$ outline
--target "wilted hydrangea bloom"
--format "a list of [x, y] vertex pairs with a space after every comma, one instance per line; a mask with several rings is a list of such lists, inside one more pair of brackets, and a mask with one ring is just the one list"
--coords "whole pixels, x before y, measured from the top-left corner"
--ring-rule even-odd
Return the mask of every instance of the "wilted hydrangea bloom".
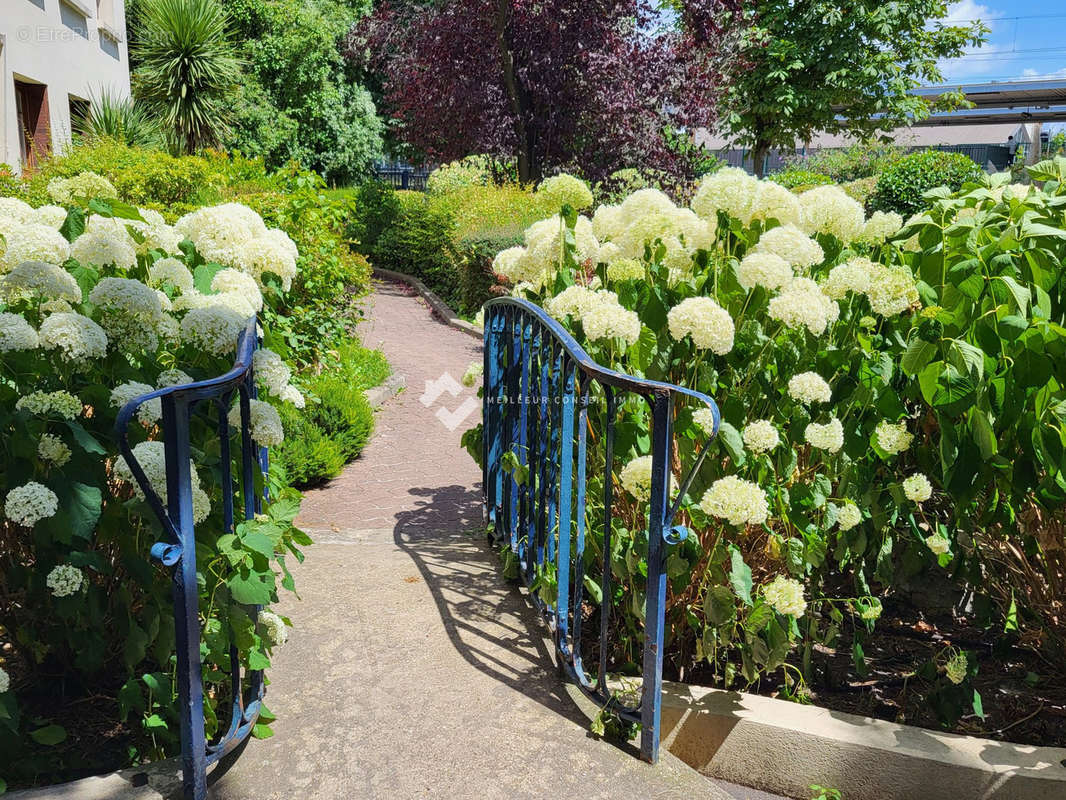
[[964, 681], [968, 672], [968, 659], [964, 652], [960, 651], [956, 651], [948, 662], [945, 668], [945, 672], [946, 676], [951, 683], [958, 685]]
[[904, 479], [902, 486], [905, 496], [911, 501], [919, 504], [929, 500], [932, 494], [932, 487], [927, 477], [921, 473], [916, 473]]
[[71, 450], [58, 436], [46, 433], [41, 436], [38, 445], [38, 456], [44, 461], [48, 462], [57, 467], [61, 467], [68, 462], [71, 456]]
[[827, 424], [809, 423], [805, 431], [805, 439], [811, 446], [834, 453], [840, 450], [843, 445], [844, 435], [841, 421], [833, 417]]
[[188, 312], [181, 322], [181, 340], [216, 356], [226, 356], [233, 353], [240, 335], [248, 325], [249, 316], [228, 308], [217, 306], [202, 308], [196, 308]]
[[[166, 478], [165, 448], [162, 441], [145, 441], [133, 447], [133, 456], [141, 466], [152, 489], [165, 507], [168, 500]], [[193, 520], [197, 523], [204, 521], [210, 514], [210, 499], [202, 487], [195, 467], [190, 458], [190, 467], [193, 513]], [[132, 472], [124, 457], [120, 456], [114, 463], [113, 471], [116, 478], [127, 483], [133, 484], [135, 495], [144, 500], [144, 494], [134, 479]]]
[[719, 210], [723, 211], [745, 224], [751, 220], [755, 204], [759, 181], [740, 168], [725, 167], [704, 177], [700, 183], [690, 205], [696, 214], [706, 219], [715, 219]]
[[887, 420], [883, 420], [876, 425], [875, 433], [878, 444], [882, 450], [893, 455], [901, 453], [908, 449], [913, 439], [913, 435], [908, 432], [905, 422], [893, 423]]
[[548, 178], [541, 182], [536, 191], [537, 195], [544, 195], [554, 205], [560, 207], [565, 204], [570, 205], [573, 209], [578, 211], [593, 205], [594, 200], [592, 192], [584, 181], [571, 175], [563, 173]]
[[264, 447], [279, 446], [284, 440], [284, 429], [277, 409], [268, 402], [252, 399], [250, 403], [250, 413], [249, 417], [251, 436], [258, 445]]
[[52, 414], [68, 420], [73, 420], [82, 413], [83, 405], [80, 399], [66, 391], [46, 392], [37, 391], [19, 398], [16, 404], [16, 410], [26, 410], [33, 414], [40, 416], [46, 416]]
[[9, 351], [30, 350], [36, 348], [39, 343], [39, 338], [37, 333], [29, 323], [20, 315], [7, 312], [0, 312], [0, 353]]
[[832, 235], [846, 245], [861, 236], [864, 228], [865, 218], [863, 207], [839, 187], [834, 185], [816, 186], [802, 193], [799, 198], [803, 211], [803, 228], [810, 234], [822, 233]]
[[748, 450], [754, 454], [760, 454], [776, 448], [780, 442], [780, 438], [778, 432], [771, 421], [763, 419], [753, 421], [744, 427], [742, 434], [743, 441]]
[[31, 527], [41, 520], [54, 516], [58, 510], [58, 499], [54, 492], [47, 487], [35, 481], [31, 481], [19, 487], [12, 489], [7, 495], [4, 508], [6, 517], [17, 524], [27, 527]]
[[781, 294], [770, 299], [767, 310], [768, 316], [783, 323], [788, 328], [806, 327], [813, 336], [820, 336], [829, 325], [839, 319], [839, 308], [836, 303], [825, 295], [814, 281], [806, 278], [796, 277], [789, 281], [783, 288]]
[[[110, 405], [116, 409], [120, 409], [133, 399], [154, 391], [153, 387], [147, 384], [133, 381], [129, 381], [115, 387], [110, 393]], [[156, 423], [162, 416], [161, 399], [155, 398], [144, 403], [137, 409], [137, 417], [143, 423], [150, 426]]]
[[0, 294], [9, 303], [24, 299], [38, 298], [63, 300], [73, 303], [80, 303], [82, 299], [82, 292], [74, 276], [59, 266], [39, 261], [27, 261], [19, 264], [0, 280]]
[[803, 616], [806, 610], [807, 604], [803, 594], [803, 586], [799, 581], [779, 575], [769, 583], [763, 586], [763, 595], [767, 603], [778, 613], [798, 619]]
[[630, 461], [620, 470], [619, 479], [624, 489], [638, 501], [645, 502], [650, 499], [652, 474], [652, 455], [638, 456]]
[[471, 388], [475, 386], [479, 377], [483, 374], [484, 368], [483, 362], [479, 361], [474, 361], [469, 364], [461, 379], [462, 385], [466, 387]]
[[837, 509], [837, 523], [841, 531], [847, 531], [857, 526], [862, 520], [862, 513], [855, 503], [848, 501]]
[[46, 585], [50, 590], [53, 596], [58, 598], [71, 596], [78, 592], [86, 582], [81, 570], [73, 565], [63, 564], [55, 567], [51, 570], [46, 578]]
[[817, 402], [829, 402], [832, 396], [832, 391], [830, 385], [816, 373], [810, 371], [795, 375], [789, 380], [788, 389], [789, 396], [805, 405], [810, 405]]
[[786, 224], [774, 228], [762, 234], [753, 251], [775, 255], [783, 259], [791, 265], [806, 268], [822, 263], [825, 253], [819, 244], [796, 225]]
[[700, 503], [700, 508], [709, 515], [726, 520], [735, 526], [756, 525], [764, 523], [768, 516], [768, 502], [764, 491], [755, 483], [733, 476], [726, 476], [715, 481], [704, 495]]
[[271, 611], [263, 609], [259, 611], [258, 619], [258, 623], [270, 647], [283, 645], [287, 642], [289, 634], [288, 628], [282, 617]]
[[930, 551], [938, 555], [947, 554], [951, 553], [951, 543], [947, 538], [938, 534], [934, 534], [926, 538], [925, 542]]
[[105, 331], [90, 318], [74, 313], [53, 313], [44, 319], [39, 330], [40, 344], [43, 349], [58, 350], [61, 358], [70, 363], [79, 365], [92, 359], [103, 358], [106, 354], [108, 340]]
[[685, 299], [669, 311], [667, 319], [670, 335], [676, 340], [680, 341], [689, 335], [697, 349], [709, 349], [717, 355], [725, 355], [733, 349], [735, 330], [734, 323], [728, 312], [710, 297], [700, 296]]
[[757, 286], [772, 290], [778, 289], [790, 281], [795, 276], [792, 268], [787, 261], [779, 256], [766, 252], [752, 251], [743, 258], [736, 267], [736, 274], [739, 284], [746, 290], [750, 290]]
[[0, 256], [0, 272], [6, 272], [25, 261], [37, 261], [60, 265], [70, 257], [70, 246], [66, 239], [54, 228], [38, 223], [30, 223], [17, 228], [5, 234], [6, 248]]

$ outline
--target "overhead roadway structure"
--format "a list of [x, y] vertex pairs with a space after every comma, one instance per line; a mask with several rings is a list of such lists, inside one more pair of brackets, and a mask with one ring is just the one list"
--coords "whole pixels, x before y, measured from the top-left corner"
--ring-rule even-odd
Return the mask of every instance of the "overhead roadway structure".
[[1029, 122], [1066, 121], [1066, 79], [1049, 79], [946, 85], [923, 87], [912, 90], [912, 94], [931, 100], [947, 92], [961, 90], [974, 107], [957, 109], [952, 111], [935, 111], [923, 120], [915, 122], [914, 126], [934, 126], [1005, 122]]

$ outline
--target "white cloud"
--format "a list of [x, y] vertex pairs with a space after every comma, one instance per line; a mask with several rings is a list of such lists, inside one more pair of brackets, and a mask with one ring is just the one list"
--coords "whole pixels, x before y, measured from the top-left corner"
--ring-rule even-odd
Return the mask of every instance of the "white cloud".
[[949, 5], [947, 17], [943, 20], [947, 24], [963, 24], [978, 19], [984, 20], [986, 25], [990, 25], [987, 18], [993, 13], [989, 7], [970, 0], [962, 0]]
[[1033, 79], [1053, 79], [1066, 78], [1066, 67], [1052, 72], [1041, 72], [1035, 69], [1027, 68], [1022, 71], [1022, 77]]

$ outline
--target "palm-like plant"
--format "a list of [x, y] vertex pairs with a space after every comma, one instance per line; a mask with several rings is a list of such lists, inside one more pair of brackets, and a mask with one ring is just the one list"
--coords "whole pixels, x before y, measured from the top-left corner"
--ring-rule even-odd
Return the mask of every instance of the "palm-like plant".
[[228, 16], [217, 0], [149, 0], [145, 3], [143, 35], [136, 52], [141, 64], [135, 76], [135, 94], [156, 112], [175, 150], [188, 154], [219, 143], [228, 134], [231, 109], [228, 101], [241, 76], [241, 65], [228, 34]]
[[129, 145], [143, 147], [159, 147], [163, 141], [158, 120], [148, 112], [144, 105], [128, 97], [119, 95], [104, 87], [98, 95], [92, 95], [85, 116], [73, 124], [74, 132], [85, 139], [90, 140], [109, 138]]

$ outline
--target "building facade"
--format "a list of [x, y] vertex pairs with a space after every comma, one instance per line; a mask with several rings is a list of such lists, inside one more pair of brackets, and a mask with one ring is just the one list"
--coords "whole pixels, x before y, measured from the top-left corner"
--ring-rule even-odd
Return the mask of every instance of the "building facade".
[[33, 168], [40, 156], [48, 152], [61, 152], [69, 142], [78, 116], [84, 114], [92, 97], [106, 90], [119, 97], [129, 96], [130, 86], [124, 0], [0, 0], [0, 161], [17, 171]]

